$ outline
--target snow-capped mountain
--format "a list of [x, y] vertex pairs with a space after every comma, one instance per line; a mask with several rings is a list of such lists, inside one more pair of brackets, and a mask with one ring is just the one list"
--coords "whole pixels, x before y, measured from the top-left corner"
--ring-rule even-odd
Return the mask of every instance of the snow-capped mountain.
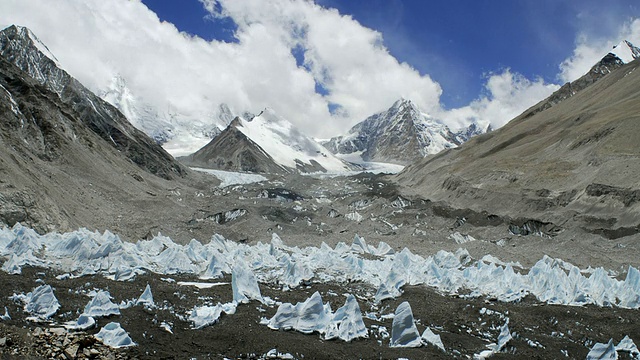
[[619, 59], [625, 64], [630, 62], [640, 57], [640, 49], [627, 40], [623, 40], [615, 46], [613, 48], [609, 53], [615, 56]]
[[144, 132], [160, 144], [165, 143], [173, 137], [173, 125], [160, 116], [155, 108], [138, 97], [129, 89], [124, 78], [118, 74], [114, 76], [109, 87], [98, 95], [103, 99], [108, 102], [120, 110], [125, 116], [135, 127]]
[[[124, 77], [120, 74], [116, 74], [107, 88], [103, 89], [99, 96], [119, 109], [133, 125], [147, 134], [160, 144], [170, 153], [175, 156], [185, 155], [192, 153], [206, 144], [214, 137], [218, 135], [237, 115], [225, 104], [221, 104], [217, 109], [191, 109], [187, 110], [174, 106], [169, 99], [161, 106], [155, 105], [134, 93]], [[246, 112], [242, 114], [246, 116]]]
[[323, 144], [335, 154], [354, 154], [359, 153], [363, 161], [371, 161], [396, 163], [405, 165], [422, 158], [427, 155], [437, 153], [445, 149], [455, 147], [474, 135], [482, 133], [486, 130], [474, 125], [457, 133], [452, 132], [448, 127], [422, 112], [408, 99], [400, 99], [394, 103], [392, 107], [385, 111], [373, 115], [351, 128], [347, 135], [335, 137]]
[[341, 172], [352, 170], [353, 166], [336, 157], [320, 144], [305, 135], [288, 121], [275, 113], [272, 109], [267, 108], [258, 115], [248, 121], [238, 117], [219, 135], [204, 147], [193, 154], [182, 159], [191, 165], [230, 170], [235, 170], [257, 172]]

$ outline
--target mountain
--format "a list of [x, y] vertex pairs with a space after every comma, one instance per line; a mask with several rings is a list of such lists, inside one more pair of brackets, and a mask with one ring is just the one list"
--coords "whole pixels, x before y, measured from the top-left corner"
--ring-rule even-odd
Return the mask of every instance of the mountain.
[[392, 107], [385, 111], [373, 115], [351, 128], [347, 135], [335, 137], [322, 144], [335, 154], [349, 154], [360, 153], [362, 160], [367, 161], [395, 163], [405, 165], [418, 160], [429, 154], [434, 154], [446, 149], [455, 147], [464, 142], [469, 138], [485, 131], [475, 124], [459, 133], [454, 133], [445, 125], [438, 122], [419, 110], [410, 100], [400, 99], [394, 103]]
[[163, 102], [159, 105], [137, 95], [129, 86], [126, 79], [120, 74], [115, 74], [110, 84], [99, 92], [100, 97], [120, 110], [135, 127], [147, 134], [174, 156], [179, 156], [189, 154], [207, 144], [212, 138], [216, 136], [237, 116], [225, 103], [221, 104], [215, 109], [198, 109], [192, 108], [186, 109], [182, 106], [175, 106], [170, 99]]
[[192, 205], [199, 199], [196, 195], [218, 182], [215, 178], [192, 172], [176, 161], [149, 137], [132, 126], [118, 110], [95, 95], [61, 69], [55, 58], [29, 29], [13, 26], [0, 32], [0, 139], [0, 225], [12, 226], [18, 222], [36, 229], [39, 233], [74, 230], [80, 227], [114, 231], [129, 239], [140, 239], [151, 233], [172, 234], [187, 242], [197, 233], [209, 237], [212, 231], [208, 224], [201, 224], [196, 227], [189, 225], [196, 208], [207, 208], [206, 204]]
[[130, 124], [124, 116], [117, 109], [94, 94], [63, 70], [55, 58], [30, 30], [24, 27], [10, 26], [0, 32], [0, 56], [24, 71], [46, 89], [56, 94], [64, 104], [68, 105], [92, 131], [124, 155], [131, 161], [147, 171], [164, 178], [168, 179], [184, 175], [184, 168], [150, 138]]
[[276, 173], [300, 172], [304, 173], [313, 172], [341, 172], [352, 170], [353, 166], [337, 158], [321, 145], [303, 134], [289, 122], [275, 113], [272, 109], [268, 108], [248, 121], [238, 117], [224, 130], [208, 144], [193, 154], [180, 160], [192, 166], [198, 166], [225, 170]]
[[174, 126], [170, 122], [163, 119], [154, 107], [135, 95], [128, 87], [125, 79], [121, 75], [116, 75], [108, 88], [100, 93], [99, 97], [116, 107], [134, 126], [154, 139], [157, 143], [161, 144], [165, 143], [174, 136], [173, 131]]
[[[493, 216], [538, 224], [552, 224], [555, 229], [578, 228], [612, 238], [633, 234], [640, 232], [640, 187], [637, 180], [640, 176], [640, 125], [640, 61], [634, 60], [626, 64], [621, 54], [609, 53], [586, 74], [566, 87], [573, 88], [572, 92], [555, 93], [526, 111], [498, 130], [475, 137], [463, 145], [426, 158], [408, 167], [397, 176], [397, 180], [407, 194], [428, 194], [429, 199], [457, 209], [463, 209], [483, 215], [485, 222]], [[637, 59], [638, 50], [629, 43], [623, 43]]]

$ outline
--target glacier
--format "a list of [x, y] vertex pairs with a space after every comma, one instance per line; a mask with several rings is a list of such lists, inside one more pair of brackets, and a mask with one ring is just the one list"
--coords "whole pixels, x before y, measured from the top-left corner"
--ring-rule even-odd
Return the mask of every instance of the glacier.
[[186, 245], [176, 244], [169, 238], [159, 234], [150, 240], [140, 240], [134, 243], [122, 241], [118, 236], [109, 232], [99, 233], [82, 229], [64, 234], [56, 233], [40, 235], [30, 228], [17, 224], [11, 228], [5, 227], [0, 230], [0, 257], [5, 260], [1, 270], [10, 273], [19, 273], [24, 266], [48, 267], [72, 277], [99, 274], [111, 279], [124, 281], [146, 272], [162, 274], [191, 274], [205, 278], [217, 277], [223, 274], [235, 274], [234, 299], [239, 302], [261, 299], [258, 283], [281, 284], [285, 287], [293, 288], [306, 281], [333, 282], [343, 283], [357, 281], [365, 283], [378, 290], [377, 301], [399, 296], [404, 285], [426, 285], [444, 294], [458, 295], [462, 292], [471, 297], [489, 296], [505, 302], [519, 301], [529, 294], [548, 304], [614, 306], [633, 309], [640, 309], [640, 272], [630, 265], [625, 280], [613, 279], [603, 267], [590, 271], [584, 271], [567, 262], [545, 256], [529, 269], [515, 270], [513, 264], [499, 262], [494, 258], [474, 260], [464, 248], [454, 252], [441, 251], [424, 258], [406, 249], [394, 253], [389, 245], [382, 242], [376, 247], [366, 244], [363, 238], [355, 237], [352, 245], [341, 242], [332, 248], [326, 244], [302, 248], [288, 246], [274, 233], [270, 242], [252, 245], [237, 243], [215, 234], [206, 245], [194, 239]]
[[102, 328], [95, 336], [96, 340], [97, 339], [107, 346], [114, 348], [119, 348], [131, 346], [135, 346], [136, 345], [129, 336], [127, 332], [123, 329], [119, 323], [114, 322], [110, 322]]
[[[24, 311], [32, 315], [28, 319], [35, 321], [40, 321], [45, 320], [53, 316], [60, 307], [60, 305], [54, 293], [53, 288], [49, 285], [40, 285], [31, 292], [25, 295], [25, 294], [14, 295], [9, 298], [12, 300], [22, 302], [24, 305]], [[8, 312], [5, 307], [5, 314], [8, 318]]]
[[348, 342], [354, 339], [363, 337], [367, 339], [368, 335], [367, 329], [363, 321], [361, 311], [356, 299], [352, 294], [348, 294], [344, 305], [333, 313], [329, 303], [323, 303], [320, 293], [316, 292], [303, 302], [300, 302], [295, 305], [288, 303], [283, 303], [279, 306], [275, 315], [270, 319], [263, 318], [260, 323], [274, 330], [295, 330], [306, 334], [310, 334], [316, 332], [322, 334], [325, 340], [335, 339], [337, 338]]

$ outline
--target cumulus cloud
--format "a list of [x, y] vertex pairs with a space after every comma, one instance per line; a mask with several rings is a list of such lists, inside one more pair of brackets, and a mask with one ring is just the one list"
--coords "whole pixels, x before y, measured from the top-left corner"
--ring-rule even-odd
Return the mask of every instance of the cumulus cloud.
[[558, 85], [545, 83], [540, 77], [532, 81], [519, 74], [507, 69], [500, 73], [489, 76], [485, 85], [485, 94], [467, 106], [444, 112], [438, 115], [453, 129], [467, 126], [474, 121], [484, 128], [490, 125], [493, 129], [497, 129], [513, 118], [519, 115], [525, 110], [558, 89]]
[[[268, 106], [313, 136], [326, 137], [342, 132], [374, 112], [389, 106], [401, 96], [411, 98], [427, 110], [439, 107], [440, 86], [426, 75], [421, 75], [409, 65], [398, 62], [382, 44], [382, 34], [362, 26], [350, 17], [307, 1], [202, 1], [213, 17], [231, 17], [238, 26], [235, 36], [239, 42], [207, 41], [181, 32], [172, 24], [162, 21], [140, 1], [112, 0], [108, 1], [94, 0], [71, 1], [3, 0], [0, 4], [0, 23], [7, 25], [13, 23], [28, 26], [43, 40], [69, 72], [94, 91], [99, 92], [109, 86], [114, 75], [121, 74], [132, 92], [157, 108], [170, 110], [198, 121], [216, 112], [220, 103], [225, 103], [238, 113], [244, 111], [257, 112]], [[305, 63], [299, 67], [291, 50], [295, 48], [302, 49]], [[323, 94], [315, 92], [318, 85], [327, 90]], [[331, 112], [329, 105], [338, 110]]]
[[562, 62], [560, 66], [559, 80], [564, 83], [573, 81], [583, 75], [608, 52], [606, 49], [611, 49], [622, 40], [628, 40], [638, 47], [640, 44], [640, 19], [635, 19], [622, 25], [617, 34], [610, 38], [606, 38], [590, 36], [585, 33], [579, 34], [576, 40], [576, 46], [571, 56]]
[[201, 0], [214, 17], [230, 17], [238, 26], [238, 34], [245, 34], [258, 26], [278, 36], [285, 47], [301, 49], [303, 56], [303, 69], [328, 93], [322, 97], [325, 102], [338, 105], [342, 111], [334, 115], [334, 119], [340, 117], [350, 126], [376, 111], [382, 110], [402, 96], [410, 98], [427, 111], [438, 108], [441, 91], [440, 86], [427, 75], [422, 75], [406, 63], [400, 63], [384, 48], [382, 35], [374, 30], [364, 27], [351, 17], [342, 15], [336, 9], [327, 9], [309, 1], [217, 0]]

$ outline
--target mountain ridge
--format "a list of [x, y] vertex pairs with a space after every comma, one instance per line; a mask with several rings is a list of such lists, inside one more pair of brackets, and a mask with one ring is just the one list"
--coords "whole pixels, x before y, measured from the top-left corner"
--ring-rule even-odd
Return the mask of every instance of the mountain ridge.
[[460, 147], [428, 157], [406, 168], [396, 178], [406, 194], [429, 194], [429, 200], [443, 203], [457, 209], [467, 209], [513, 219], [517, 217], [520, 223], [531, 221], [541, 224], [553, 224], [552, 228], [576, 228], [614, 238], [633, 234], [639, 231], [640, 204], [637, 199], [638, 190], [636, 180], [640, 174], [640, 154], [637, 147], [640, 129], [637, 125], [640, 112], [640, 75], [637, 71], [640, 61], [635, 60], [625, 65], [614, 54], [608, 54], [576, 83], [584, 87], [562, 99], [555, 93], [526, 111], [498, 130], [474, 138]]
[[0, 32], [0, 55], [23, 70], [47, 89], [57, 94], [63, 102], [70, 105], [93, 131], [123, 153], [132, 161], [142, 168], [161, 177], [168, 178], [184, 176], [186, 170], [163, 149], [143, 133], [130, 124], [126, 118], [114, 107], [101, 99], [90, 91], [65, 71], [53, 60], [40, 50], [45, 45], [35, 46], [35, 40], [30, 37], [31, 31], [26, 28], [13, 25]]

